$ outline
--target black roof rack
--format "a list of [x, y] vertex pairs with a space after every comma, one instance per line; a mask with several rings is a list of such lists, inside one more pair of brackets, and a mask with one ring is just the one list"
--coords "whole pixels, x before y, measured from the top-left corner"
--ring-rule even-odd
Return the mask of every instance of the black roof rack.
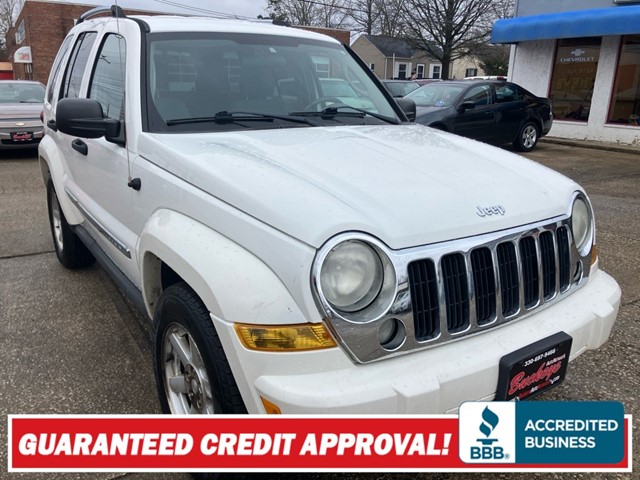
[[123, 10], [120, 6], [116, 5], [112, 5], [111, 7], [103, 6], [94, 8], [86, 12], [81, 15], [77, 22], [78, 24], [94, 16], [105, 13], [111, 13], [111, 17], [127, 18]]

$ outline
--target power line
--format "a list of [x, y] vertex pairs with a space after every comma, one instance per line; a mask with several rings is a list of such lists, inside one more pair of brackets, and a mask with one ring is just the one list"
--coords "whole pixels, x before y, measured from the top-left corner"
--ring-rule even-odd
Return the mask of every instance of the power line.
[[245, 16], [230, 14], [222, 12], [215, 11], [193, 6], [180, 3], [168, 0], [153, 0], [153, 1], [167, 5], [179, 8], [197, 13], [205, 14], [216, 18], [229, 19], [254, 20], [254, 18]]

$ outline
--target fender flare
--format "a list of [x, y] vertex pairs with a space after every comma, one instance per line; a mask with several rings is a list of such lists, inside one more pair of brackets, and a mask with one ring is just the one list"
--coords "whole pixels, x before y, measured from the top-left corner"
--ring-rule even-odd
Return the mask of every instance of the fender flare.
[[155, 211], [146, 224], [139, 241], [138, 248], [142, 279], [142, 291], [148, 315], [152, 318], [162, 289], [160, 271], [161, 262], [165, 263], [187, 283], [199, 296], [212, 314], [227, 321], [255, 324], [290, 324], [306, 322], [305, 317], [284, 285], [272, 270], [257, 257], [228, 238], [192, 218], [172, 210], [163, 209]]

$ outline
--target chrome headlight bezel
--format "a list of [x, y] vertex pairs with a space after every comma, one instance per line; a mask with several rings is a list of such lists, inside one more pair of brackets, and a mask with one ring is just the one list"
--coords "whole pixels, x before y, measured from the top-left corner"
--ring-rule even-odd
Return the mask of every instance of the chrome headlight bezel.
[[[318, 251], [312, 271], [312, 282], [316, 295], [323, 310], [330, 317], [337, 317], [352, 323], [368, 323], [373, 322], [385, 315], [395, 298], [397, 286], [395, 269], [386, 251], [387, 247], [375, 238], [362, 234], [343, 234], [331, 239]], [[332, 273], [325, 270], [329, 265], [331, 255], [336, 253], [340, 248], [351, 244], [356, 244], [370, 249], [373, 261], [378, 261], [381, 274], [380, 283], [371, 283], [372, 291], [351, 305], [345, 306], [331, 299], [331, 292], [325, 287], [327, 282], [323, 282], [323, 276]]]
[[593, 210], [587, 196], [578, 191], [573, 200], [571, 210], [571, 231], [575, 247], [578, 253], [582, 257], [588, 257], [595, 243], [595, 224]]

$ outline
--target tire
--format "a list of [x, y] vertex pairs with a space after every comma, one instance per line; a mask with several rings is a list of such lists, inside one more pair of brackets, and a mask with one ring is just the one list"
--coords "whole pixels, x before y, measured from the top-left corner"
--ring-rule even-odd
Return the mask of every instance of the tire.
[[247, 412], [209, 313], [204, 304], [191, 288], [182, 281], [169, 287], [162, 293], [154, 318], [153, 347], [153, 355], [157, 389], [162, 410], [165, 414], [239, 414]]
[[57, 257], [60, 263], [67, 268], [74, 269], [87, 267], [91, 265], [95, 262], [95, 258], [81, 240], [73, 231], [67, 222], [59, 203], [58, 198], [51, 180], [47, 181], [47, 192], [48, 214], [53, 243]]
[[513, 143], [516, 150], [523, 152], [528, 152], [533, 150], [537, 144], [539, 137], [540, 132], [538, 126], [533, 122], [526, 122], [520, 129], [516, 138]]

